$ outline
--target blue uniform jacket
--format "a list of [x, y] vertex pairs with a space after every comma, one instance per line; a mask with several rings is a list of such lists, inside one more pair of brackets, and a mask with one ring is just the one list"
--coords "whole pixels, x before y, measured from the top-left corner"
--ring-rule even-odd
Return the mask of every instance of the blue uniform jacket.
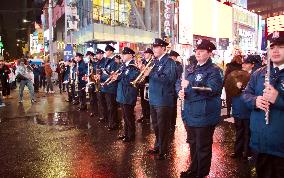
[[175, 84], [177, 77], [176, 66], [175, 61], [168, 57], [168, 54], [165, 54], [159, 61], [157, 60], [155, 61], [155, 65], [151, 72], [150, 71], [149, 80], [149, 101], [150, 105], [157, 106], [168, 106], [173, 107], [174, 105], [175, 93]]
[[270, 105], [269, 118], [269, 122], [268, 126], [265, 122], [265, 112], [259, 109], [257, 109], [255, 104], [257, 96], [263, 95], [264, 83], [265, 81], [266, 67], [262, 67], [253, 73], [247, 86], [242, 96], [246, 104], [252, 111], [250, 119], [250, 125], [251, 135], [250, 144], [251, 148], [255, 150], [260, 153], [265, 153], [277, 156], [284, 157], [284, 70], [281, 70], [277, 75], [272, 67], [271, 71], [271, 83], [274, 87], [279, 93], [275, 103]]
[[69, 80], [70, 74], [70, 66], [68, 65], [69, 66], [65, 66], [64, 78], [64, 82], [65, 81]]
[[[101, 81], [102, 83], [106, 81], [109, 77], [112, 71], [113, 72], [117, 71], [119, 69], [119, 65], [116, 63], [114, 59], [109, 58], [105, 58], [102, 70], [103, 70], [103, 72], [101, 76]], [[108, 85], [106, 85], [101, 87], [101, 91], [105, 93], [116, 94], [117, 92], [117, 81], [115, 81]]]
[[140, 72], [138, 68], [135, 65], [135, 63], [133, 59], [129, 64], [127, 67], [124, 63], [122, 69], [122, 73], [119, 77], [118, 80], [118, 84], [116, 101], [122, 104], [135, 105], [136, 105], [137, 98], [138, 92], [137, 88], [133, 87], [130, 83], [131, 81], [135, 80], [138, 76]]
[[[182, 112], [182, 117], [188, 126], [198, 127], [213, 126], [217, 124], [220, 120], [221, 108], [221, 97], [223, 82], [223, 76], [222, 71], [217, 65], [213, 64], [210, 58], [204, 65], [200, 66], [191, 65], [191, 66], [187, 72], [186, 78], [189, 82], [188, 88], [185, 88], [185, 92], [184, 109]], [[212, 89], [212, 91], [201, 91], [193, 90], [192, 87], [208, 87]], [[179, 92], [181, 88], [180, 83], [180, 79], [176, 86]]]
[[87, 73], [88, 67], [87, 69], [87, 64], [82, 60], [76, 65], [80, 65], [78, 67], [78, 80], [79, 84], [78, 85], [79, 89], [81, 89], [85, 87], [87, 83], [88, 82], [82, 79]]
[[250, 118], [250, 114], [251, 112], [245, 104], [242, 98], [240, 97], [242, 96], [234, 96], [236, 97], [232, 97], [232, 116], [236, 119], [248, 119]]

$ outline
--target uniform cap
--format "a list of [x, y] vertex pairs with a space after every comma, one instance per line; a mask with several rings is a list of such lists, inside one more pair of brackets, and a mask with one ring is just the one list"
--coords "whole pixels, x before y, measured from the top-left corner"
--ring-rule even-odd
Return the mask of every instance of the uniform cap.
[[130, 54], [134, 55], [135, 53], [132, 49], [128, 47], [124, 47], [123, 52], [122, 50], [122, 54]]
[[165, 47], [169, 45], [170, 44], [165, 41], [159, 38], [155, 38], [153, 44], [152, 43], [153, 47], [162, 46], [160, 47]]
[[211, 51], [216, 50], [216, 46], [211, 42], [208, 40], [204, 39], [198, 44], [196, 49], [200, 49], [210, 51], [208, 52], [213, 52]]

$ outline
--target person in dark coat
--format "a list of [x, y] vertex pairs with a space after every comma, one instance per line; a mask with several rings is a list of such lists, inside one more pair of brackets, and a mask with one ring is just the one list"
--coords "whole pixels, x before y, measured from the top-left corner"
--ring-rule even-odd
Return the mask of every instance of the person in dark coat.
[[[139, 93], [141, 100], [142, 114], [138, 120], [137, 121], [138, 123], [142, 123], [142, 122], [146, 123], [150, 123], [150, 107], [149, 102], [147, 98], [145, 98], [145, 86], [148, 85], [149, 85], [149, 78], [147, 75], [144, 80], [139, 86]], [[142, 63], [141, 72], [143, 71], [145, 67], [152, 59], [154, 54], [152, 50], [153, 49], [147, 48], [144, 52], [144, 58], [142, 59]]]
[[[156, 159], [159, 160], [164, 160], [168, 151], [168, 145], [170, 125], [170, 121], [169, 117], [172, 113], [174, 105], [175, 91], [175, 87], [174, 85], [177, 79], [176, 63], [170, 58], [166, 52], [166, 48], [169, 44], [161, 39], [157, 38], [153, 44], [153, 49], [154, 55], [157, 59], [152, 70], [148, 71], [149, 75], [149, 96], [150, 110], [152, 122], [155, 134], [155, 144], [153, 149], [148, 150], [148, 154], [157, 154]], [[148, 76], [146, 71], [145, 76]]]
[[0, 76], [2, 87], [3, 91], [2, 89], [3, 98], [6, 99], [4, 98], [9, 98], [10, 94], [10, 88], [9, 79], [9, 75], [11, 72], [8, 66], [6, 65], [5, 64], [4, 59], [1, 55], [0, 58]]
[[212, 152], [213, 136], [216, 125], [219, 123], [221, 111], [221, 96], [223, 84], [223, 72], [215, 63], [214, 65], [211, 58], [212, 51], [216, 49], [215, 45], [208, 40], [202, 40], [200, 44], [198, 44], [196, 51], [196, 58], [198, 62], [196, 66], [190, 69], [184, 80], [179, 80], [177, 83], [177, 92], [179, 92], [179, 96], [184, 102], [184, 108], [182, 112], [182, 116], [188, 131], [188, 137], [190, 145], [190, 152], [191, 164], [187, 171], [181, 172], [181, 177], [204, 177], [208, 175], [210, 171]]
[[270, 51], [268, 56], [271, 60], [270, 71], [270, 80], [269, 85], [265, 80], [268, 71], [267, 67], [262, 67], [253, 73], [247, 86], [242, 96], [242, 98], [247, 106], [252, 110], [250, 117], [250, 128], [251, 132], [250, 147], [258, 153], [256, 161], [256, 169], [257, 177], [262, 178], [280, 178], [284, 177], [284, 122], [283, 118], [284, 112], [283, 107], [284, 109], [284, 31], [277, 31], [270, 34], [268, 38], [270, 41]]
[[[116, 99], [117, 89], [117, 80], [113, 82], [105, 85], [101, 87], [101, 92], [103, 93], [106, 105], [107, 112], [108, 130], [109, 131], [117, 130], [119, 125], [117, 105]], [[102, 70], [103, 70], [101, 77], [101, 83], [103, 83], [110, 77], [112, 73], [117, 71], [119, 69], [119, 65], [114, 61], [113, 54], [115, 50], [115, 48], [108, 44], [105, 48], [105, 59]]]
[[[234, 56], [231, 62], [226, 65], [226, 68], [224, 78], [224, 82], [226, 82], [227, 77], [232, 71], [237, 70], [241, 70], [242, 68], [242, 56], [238, 55], [236, 56]], [[226, 93], [229, 93], [226, 87], [225, 86], [226, 97], [227, 113], [227, 117], [230, 117], [231, 111], [232, 96], [231, 96]]]
[[[241, 94], [242, 92], [245, 88], [249, 79], [249, 75], [254, 72], [253, 71], [255, 61], [252, 58], [249, 57], [245, 58], [243, 63], [241, 72], [245, 72], [247, 73], [246, 77], [243, 76], [241, 80], [238, 78], [230, 78], [230, 79], [235, 81], [236, 87], [238, 90], [240, 94], [232, 97], [232, 115], [234, 118], [236, 133], [236, 138], [234, 148], [234, 153], [230, 154], [231, 158], [240, 158], [244, 160], [248, 160], [247, 159], [250, 154], [249, 144], [250, 134], [249, 124], [250, 122], [250, 115], [251, 111], [247, 108], [245, 104], [241, 98]], [[238, 72], [238, 70], [234, 70], [231, 74]]]
[[35, 93], [38, 93], [39, 91], [40, 75], [41, 72], [38, 65], [37, 64], [33, 64], [32, 66], [34, 75], [34, 89]]
[[[175, 61], [177, 69], [177, 80], [181, 78], [183, 70], [183, 67], [181, 63], [178, 59], [178, 57], [181, 55], [175, 51], [171, 50], [169, 54], [169, 57]], [[175, 130], [177, 114], [177, 102], [178, 96], [176, 92], [175, 94], [174, 103], [173, 112], [171, 117], [171, 121], [170, 126], [172, 131], [174, 131]]]
[[136, 54], [135, 53], [131, 48], [125, 47], [122, 52], [122, 58], [124, 63], [122, 68], [120, 74], [116, 74], [113, 79], [118, 81], [117, 95], [116, 100], [121, 105], [122, 113], [124, 121], [124, 134], [118, 138], [123, 140], [123, 142], [129, 142], [134, 141], [135, 137], [135, 122], [134, 109], [136, 104], [138, 93], [138, 89], [129, 83], [136, 79], [140, 72], [138, 68], [135, 65], [135, 61], [132, 57]]

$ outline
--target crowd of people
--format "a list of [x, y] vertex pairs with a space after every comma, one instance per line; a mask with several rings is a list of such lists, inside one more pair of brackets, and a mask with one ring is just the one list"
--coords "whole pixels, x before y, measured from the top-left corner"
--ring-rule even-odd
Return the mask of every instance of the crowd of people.
[[[227, 117], [233, 116], [236, 130], [236, 137], [235, 146], [231, 157], [247, 161], [250, 156], [254, 157], [258, 177], [284, 177], [284, 123], [282, 118], [284, 105], [284, 32], [274, 32], [269, 37], [270, 43], [267, 61], [263, 61], [260, 56], [254, 55], [243, 56], [240, 52], [236, 52], [231, 62], [227, 66], [225, 72], [218, 66], [212, 62], [211, 56], [216, 47], [210, 40], [202, 40], [197, 45], [194, 57], [191, 57], [186, 66], [179, 58], [179, 54], [175, 51], [167, 52], [168, 42], [158, 38], [152, 43], [153, 49], [147, 48], [144, 52], [143, 60], [135, 59], [135, 51], [127, 46], [122, 50], [121, 55], [114, 55], [115, 48], [108, 44], [105, 49], [97, 49], [95, 53], [90, 51], [85, 54], [76, 53], [74, 59], [59, 63], [56, 69], [60, 91], [66, 91], [68, 96], [67, 102], [74, 105], [79, 105], [78, 111], [90, 110], [90, 117], [97, 116], [99, 122], [107, 123], [109, 132], [119, 129], [121, 121], [118, 117], [118, 107], [121, 108], [124, 127], [123, 135], [117, 137], [125, 143], [135, 141], [135, 121], [134, 110], [139, 96], [141, 100], [142, 114], [137, 122], [151, 122], [154, 130], [155, 138], [155, 144], [146, 152], [159, 160], [165, 160], [170, 151], [168, 147], [170, 140], [170, 135], [175, 129], [177, 114], [177, 100], [181, 99], [181, 115], [187, 134], [187, 141], [190, 146], [190, 153], [191, 163], [188, 169], [181, 173], [181, 177], [206, 177], [210, 171], [214, 130], [221, 120], [222, 99], [221, 97], [223, 87], [226, 92]], [[36, 65], [28, 65], [27, 60], [20, 60], [15, 74], [19, 84], [19, 102], [23, 101], [23, 90], [26, 85], [30, 92], [31, 103], [36, 102], [34, 92], [40, 90], [41, 80], [46, 81], [46, 93], [54, 93], [52, 77], [53, 71], [48, 60], [44, 65], [44, 78]], [[1, 67], [1, 71], [8, 75], [9, 70]], [[87, 107], [87, 92], [89, 96], [89, 107]]]

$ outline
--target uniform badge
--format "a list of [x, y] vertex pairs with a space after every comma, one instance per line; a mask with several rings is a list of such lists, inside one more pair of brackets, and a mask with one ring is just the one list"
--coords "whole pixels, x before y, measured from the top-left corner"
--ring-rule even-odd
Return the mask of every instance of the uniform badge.
[[158, 71], [160, 71], [162, 67], [163, 66], [159, 66]]
[[195, 81], [199, 82], [203, 80], [202, 79], [203, 75], [201, 74], [197, 74], [195, 78]]
[[282, 80], [280, 86], [280, 88], [283, 92], [284, 90], [284, 80]]
[[274, 31], [276, 32], [273, 32], [272, 38], [275, 39], [279, 38], [280, 35], [278, 31]]
[[125, 71], [125, 75], [128, 75], [129, 71], [129, 69], [128, 69]]

